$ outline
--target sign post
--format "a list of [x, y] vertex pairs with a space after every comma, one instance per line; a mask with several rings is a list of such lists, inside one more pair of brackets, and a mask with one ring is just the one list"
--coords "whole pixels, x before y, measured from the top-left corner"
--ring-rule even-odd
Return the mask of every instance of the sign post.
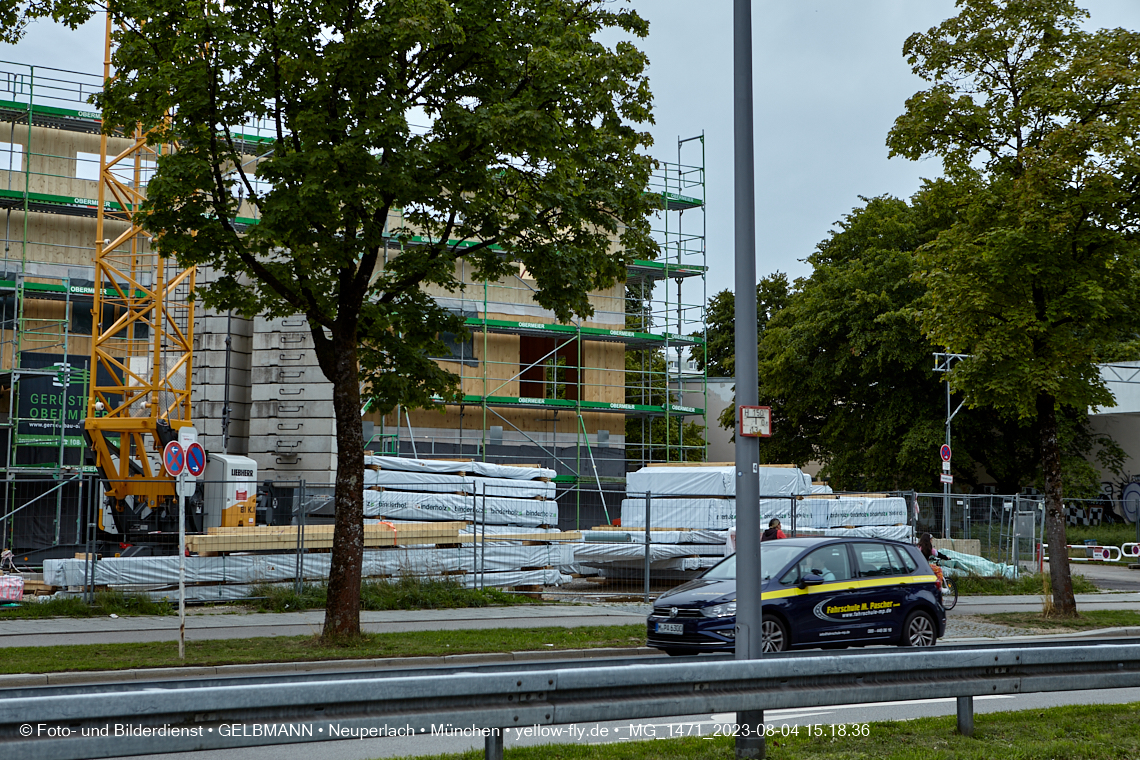
[[176, 479], [176, 488], [178, 496], [178, 514], [179, 536], [178, 546], [179, 556], [179, 617], [180, 621], [179, 644], [179, 658], [184, 660], [185, 606], [184, 569], [185, 547], [185, 516], [183, 488], [186, 459], [182, 444], [176, 441], [171, 441], [164, 446], [163, 457], [163, 464], [167, 474]]

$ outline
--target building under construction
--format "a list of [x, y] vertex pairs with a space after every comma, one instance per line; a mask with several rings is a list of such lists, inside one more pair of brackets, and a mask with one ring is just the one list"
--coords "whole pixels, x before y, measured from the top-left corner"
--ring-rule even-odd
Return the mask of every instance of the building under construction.
[[[24, 552], [52, 549], [66, 555], [84, 541], [84, 505], [107, 496], [95, 483], [91, 437], [84, 437], [85, 419], [103, 414], [101, 397], [130, 417], [194, 423], [209, 454], [244, 455], [254, 460], [259, 481], [331, 483], [337, 462], [331, 387], [317, 365], [305, 317], [248, 320], [191, 306], [192, 281], [208, 282], [210, 272], [179, 273], [157, 260], [125, 279], [116, 274], [129, 265], [97, 267], [97, 258], [119, 255], [134, 263], [150, 253], [147, 239], [131, 234], [130, 197], [141, 200], [156, 159], [142, 150], [111, 166], [109, 156], [127, 156], [139, 136], [105, 136], [89, 98], [101, 88], [103, 77], [3, 62], [0, 67], [0, 207], [4, 216], [4, 254], [0, 269], [0, 489], [0, 545]], [[704, 382], [666, 359], [705, 350], [705, 201], [704, 136], [678, 141], [676, 162], [661, 163], [647, 192], [661, 199], [656, 221], [660, 253], [656, 260], [632, 262], [625, 282], [591, 294], [592, 317], [563, 325], [531, 298], [535, 285], [525, 270], [498, 282], [479, 281], [460, 268], [461, 291], [431, 293], [442, 305], [465, 318], [467, 334], [442, 336], [450, 351], [437, 359], [461, 378], [462, 398], [434, 410], [398, 408], [385, 416], [363, 408], [366, 443], [374, 451], [408, 457], [473, 459], [501, 464], [537, 464], [557, 471], [560, 524], [583, 525], [597, 523], [597, 507], [624, 492], [625, 473], [651, 462], [705, 460], [706, 423]], [[128, 409], [130, 377], [162, 377], [166, 390]], [[273, 141], [253, 124], [243, 129], [243, 144], [252, 161], [271, 153]], [[155, 334], [193, 336], [182, 357]], [[140, 307], [143, 292], [162, 290], [161, 303]], [[389, 256], [417, 241], [392, 238]], [[101, 351], [118, 359], [91, 364]], [[257, 224], [252, 210], [237, 223]], [[103, 191], [109, 182], [120, 189], [112, 196]]]

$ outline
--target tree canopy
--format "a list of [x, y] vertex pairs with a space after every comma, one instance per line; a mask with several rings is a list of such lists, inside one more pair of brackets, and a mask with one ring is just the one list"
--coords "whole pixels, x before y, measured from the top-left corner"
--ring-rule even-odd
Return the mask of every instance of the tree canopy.
[[[282, 0], [189, 4], [158, 0], [112, 0], [114, 77], [98, 100], [106, 131], [143, 124], [153, 144], [178, 144], [160, 158], [147, 190], [148, 225], [162, 251], [185, 265], [208, 264], [218, 276], [197, 295], [207, 306], [247, 315], [306, 315], [321, 369], [333, 385], [338, 448], [337, 503], [326, 636], [355, 635], [359, 630], [359, 584], [363, 545], [361, 395], [373, 400], [373, 409], [429, 405], [455, 391], [455, 378], [428, 358], [439, 353], [438, 332], [459, 330], [458, 320], [427, 294], [427, 287], [449, 292], [463, 287], [455, 269], [462, 260], [472, 278], [494, 280], [525, 268], [537, 284], [533, 299], [561, 320], [593, 314], [587, 294], [623, 278], [628, 259], [655, 257], [648, 221], [652, 201], [644, 194], [652, 161], [641, 153], [651, 138], [637, 126], [652, 120], [645, 56], [628, 40], [606, 45], [598, 35], [607, 28], [644, 38], [649, 27], [634, 11], [599, 0]], [[273, 136], [252, 160], [242, 131], [257, 121]], [[243, 228], [234, 221], [249, 208], [258, 222]], [[52, 10], [64, 16], [83, 4], [62, 1]], [[25, 14], [44, 15], [46, 6], [34, 6]]]
[[[932, 155], [941, 158], [958, 211], [954, 224], [923, 249], [920, 262], [929, 296], [921, 312], [922, 327], [934, 342], [970, 357], [958, 364], [950, 380], [972, 406], [988, 406], [1037, 423], [1045, 484], [1049, 544], [1065, 545], [1057, 410], [1066, 406], [1081, 409], [1112, 404], [1096, 363], [1118, 355], [1135, 340], [1140, 312], [1137, 308], [1140, 247], [1136, 241], [1140, 161], [1135, 146], [1140, 133], [1140, 34], [1120, 29], [1089, 32], [1079, 26], [1087, 14], [1069, 0], [1020, 1], [958, 0], [959, 15], [908, 39], [903, 50], [915, 73], [933, 85], [910, 98], [887, 138], [891, 154], [916, 159]], [[1062, 614], [1076, 614], [1067, 561], [1051, 563], [1055, 603]]]

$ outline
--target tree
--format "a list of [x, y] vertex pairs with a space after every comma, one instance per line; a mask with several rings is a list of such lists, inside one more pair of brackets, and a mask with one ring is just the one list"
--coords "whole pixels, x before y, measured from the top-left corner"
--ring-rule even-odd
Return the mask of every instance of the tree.
[[[711, 377], [735, 377], [735, 334], [734, 293], [727, 289], [716, 294], [709, 299], [706, 318], [707, 334], [707, 344], [704, 352], [696, 351], [694, 356], [697, 366]], [[762, 335], [765, 328], [772, 316], [786, 305], [789, 293], [789, 285], [786, 274], [777, 272], [760, 280], [757, 285], [757, 315], [758, 335]], [[693, 334], [695, 338], [705, 337], [699, 334]]]
[[[142, 122], [155, 144], [177, 142], [178, 150], [161, 157], [148, 187], [148, 223], [161, 250], [185, 265], [209, 264], [219, 277], [198, 295], [206, 306], [250, 316], [306, 315], [322, 372], [333, 385], [339, 465], [336, 477], [336, 511], [325, 637], [358, 635], [363, 532], [361, 396], [369, 397], [374, 410], [431, 405], [455, 392], [455, 378], [428, 358], [441, 352], [438, 332], [459, 330], [458, 319], [440, 307], [424, 288], [459, 289], [455, 264], [464, 259], [475, 278], [498, 279], [524, 266], [537, 283], [536, 301], [564, 321], [593, 313], [586, 294], [623, 278], [627, 259], [655, 256], [647, 219], [652, 203], [644, 193], [652, 161], [638, 153], [651, 139], [635, 125], [652, 120], [645, 56], [629, 41], [606, 46], [597, 34], [611, 28], [644, 38], [648, 25], [636, 13], [596, 0], [328, 0], [248, 0], [206, 5], [154, 0], [112, 0], [108, 9], [117, 25], [113, 62], [117, 75], [99, 98], [105, 131]], [[241, 150], [241, 128], [252, 119], [269, 125], [275, 136], [270, 153], [253, 162]], [[233, 224], [244, 197], [260, 221], [244, 231]]]
[[[809, 258], [813, 274], [797, 281], [760, 334], [759, 384], [762, 402], [772, 405], [775, 435], [760, 442], [764, 462], [822, 462], [822, 473], [838, 490], [938, 490], [939, 457], [946, 415], [944, 378], [933, 370], [932, 353], [939, 349], [923, 335], [915, 315], [927, 293], [923, 282], [915, 280], [916, 251], [952, 224], [955, 209], [943, 205], [944, 182], [927, 183], [909, 202], [889, 197], [867, 199], [843, 218]], [[1000, 493], [1014, 493], [1039, 483], [1037, 434], [1032, 425], [987, 407], [962, 411], [954, 420], [954, 476], [960, 486], [978, 485], [978, 468], [995, 478]], [[1119, 469], [1119, 447], [1109, 438], [1091, 433], [1085, 411], [1067, 408], [1061, 418], [1065, 488], [1086, 492], [1099, 480], [1088, 460], [1094, 455], [1110, 469]], [[727, 428], [735, 423], [731, 410], [721, 422]], [[732, 294], [726, 291], [713, 298], [730, 301]]]
[[1056, 612], [1068, 616], [1077, 614], [1064, 547], [1066, 543], [1062, 504], [1062, 469], [1057, 417], [1061, 407], [1084, 409], [1113, 402], [1095, 366], [1133, 340], [1137, 329], [1138, 256], [1137, 233], [1140, 167], [1135, 148], [1140, 132], [1140, 35], [1120, 29], [1085, 32], [1078, 24], [1088, 15], [1069, 0], [1010, 1], [958, 0], [959, 14], [927, 32], [913, 34], [903, 50], [915, 73], [933, 84], [909, 99], [886, 140], [892, 154], [916, 160], [931, 154], [941, 159], [959, 210], [954, 224], [921, 250], [921, 264], [929, 295], [921, 314], [923, 328], [934, 342], [971, 357], [958, 364], [950, 379], [974, 407], [987, 406], [1037, 424], [1046, 500], [1046, 528], [1054, 559], [1050, 566]]

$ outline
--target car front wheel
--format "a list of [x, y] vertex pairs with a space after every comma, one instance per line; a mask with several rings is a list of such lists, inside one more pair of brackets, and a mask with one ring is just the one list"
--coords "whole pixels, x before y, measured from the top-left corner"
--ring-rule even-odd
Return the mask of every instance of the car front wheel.
[[935, 645], [937, 637], [935, 624], [933, 619], [928, 613], [921, 611], [915, 611], [910, 614], [904, 624], [900, 646], [909, 647], [927, 647]]
[[765, 653], [785, 651], [788, 647], [789, 643], [787, 630], [783, 623], [777, 618], [765, 616], [762, 622], [763, 652]]

